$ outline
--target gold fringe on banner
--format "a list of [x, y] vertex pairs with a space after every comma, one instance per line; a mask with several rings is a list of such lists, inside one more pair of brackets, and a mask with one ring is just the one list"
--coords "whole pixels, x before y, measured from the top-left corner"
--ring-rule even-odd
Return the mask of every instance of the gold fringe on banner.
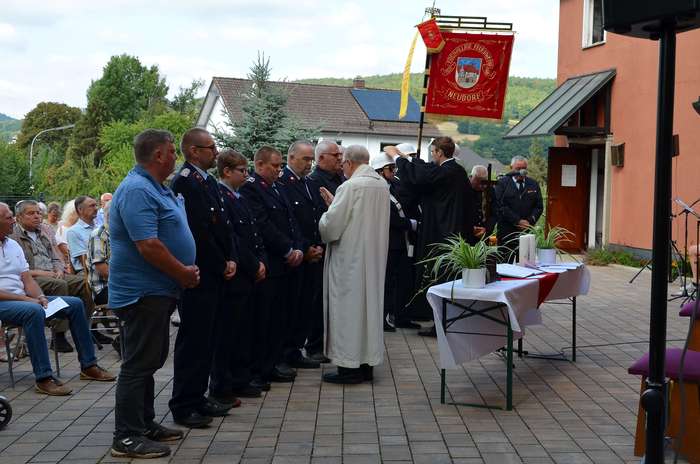
[[399, 120], [405, 117], [407, 112], [410, 83], [410, 75], [412, 60], [417, 39], [419, 37], [419, 33], [417, 30], [412, 41], [404, 69], [401, 85], [401, 94], [399, 114]]

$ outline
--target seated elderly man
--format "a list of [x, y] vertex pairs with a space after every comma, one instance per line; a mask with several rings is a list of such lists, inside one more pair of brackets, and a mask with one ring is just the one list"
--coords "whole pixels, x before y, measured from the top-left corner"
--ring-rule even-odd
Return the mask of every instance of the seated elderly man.
[[[66, 295], [82, 298], [84, 305], [88, 307], [92, 305], [91, 296], [86, 288], [85, 281], [82, 277], [65, 273], [65, 264], [57, 254], [48, 235], [42, 225], [42, 216], [39, 205], [35, 200], [25, 200], [18, 203], [15, 208], [17, 219], [11, 238], [20, 244], [29, 266], [29, 275], [33, 277], [44, 293], [51, 296]], [[55, 338], [51, 342], [51, 348], [60, 352], [72, 352], [73, 348], [66, 339], [65, 334], [67, 324], [57, 330]]]
[[[29, 267], [19, 243], [8, 237], [16, 222], [7, 204], [0, 202], [0, 248], [3, 258], [0, 262], [0, 321], [22, 326], [25, 334], [36, 382], [36, 391], [47, 395], [62, 396], [70, 394], [71, 390], [53, 377], [44, 331], [45, 313], [44, 309], [54, 297], [47, 299], [29, 272]], [[67, 317], [76, 346], [81, 367], [81, 380], [113, 381], [115, 376], [98, 366], [81, 299], [63, 295], [62, 298], [69, 306], [61, 310], [57, 315]]]

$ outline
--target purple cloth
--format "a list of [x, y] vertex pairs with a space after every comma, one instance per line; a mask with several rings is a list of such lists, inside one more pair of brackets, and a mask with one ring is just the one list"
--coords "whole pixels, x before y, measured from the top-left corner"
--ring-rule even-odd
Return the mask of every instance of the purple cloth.
[[[688, 317], [692, 316], [696, 302], [697, 301], [690, 300], [692, 301], [689, 301], [683, 305], [679, 314], [682, 317]], [[699, 306], [696, 312], [696, 318], [700, 316], [700, 308]]]
[[[700, 352], [687, 350], [684, 366], [684, 380], [693, 383], [700, 383]], [[666, 376], [673, 380], [678, 380], [682, 349], [678, 348], [667, 348], [665, 358], [665, 370]], [[628, 370], [630, 374], [648, 377], [649, 371], [649, 353], [647, 353], [632, 365]]]

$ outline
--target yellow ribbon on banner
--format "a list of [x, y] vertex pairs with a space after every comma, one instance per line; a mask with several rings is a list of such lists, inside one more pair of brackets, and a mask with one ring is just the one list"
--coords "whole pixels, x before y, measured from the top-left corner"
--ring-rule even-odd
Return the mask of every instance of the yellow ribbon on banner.
[[417, 39], [419, 37], [419, 33], [417, 30], [412, 41], [404, 69], [401, 85], [400, 105], [399, 114], [399, 120], [405, 117], [407, 112], [410, 83], [410, 75], [412, 60]]

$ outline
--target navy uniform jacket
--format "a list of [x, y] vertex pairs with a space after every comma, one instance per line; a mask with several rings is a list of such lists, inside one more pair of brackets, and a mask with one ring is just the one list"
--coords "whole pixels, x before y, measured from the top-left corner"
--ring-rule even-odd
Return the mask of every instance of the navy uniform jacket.
[[511, 176], [503, 176], [497, 183], [495, 189], [495, 194], [496, 208], [498, 220], [498, 231], [499, 243], [511, 234], [520, 231], [516, 226], [519, 220], [524, 219], [529, 221], [531, 225], [535, 224], [543, 212], [543, 201], [540, 189], [538, 183], [533, 179], [525, 176], [523, 189], [519, 192]]
[[268, 256], [269, 266], [269, 276], [273, 277], [284, 275], [288, 270], [285, 257], [291, 249], [302, 249], [302, 239], [290, 205], [285, 195], [284, 187], [276, 183], [270, 185], [255, 172], [240, 190], [241, 194], [248, 200], [253, 216], [257, 219], [259, 227]]
[[302, 240], [302, 251], [306, 252], [310, 246], [322, 245], [318, 224], [321, 216], [325, 209], [325, 204], [320, 196], [318, 183], [310, 179], [300, 179], [287, 167], [285, 167], [279, 181], [284, 187], [285, 192], [295, 218], [299, 227]]
[[262, 235], [258, 229], [257, 223], [247, 203], [247, 200], [241, 196], [237, 197], [226, 186], [219, 184], [219, 189], [224, 201], [224, 206], [232, 226], [234, 232], [238, 239], [238, 250], [239, 254], [238, 271], [239, 272], [254, 280], [261, 261], [267, 268], [267, 257]]
[[237, 261], [237, 243], [232, 238], [232, 231], [216, 181], [211, 175], [206, 179], [188, 162], [185, 162], [179, 172], [173, 179], [171, 184], [173, 192], [184, 197], [187, 217], [189, 226], [196, 243], [196, 263], [200, 270], [201, 279], [204, 283], [213, 279], [223, 279], [223, 275], [226, 265], [226, 261]]
[[[331, 193], [335, 195], [337, 188], [345, 181], [344, 176], [326, 171], [316, 166], [313, 170], [306, 178], [315, 182], [318, 187], [324, 187]], [[322, 213], [326, 211], [327, 209], [324, 201], [322, 204]]]

